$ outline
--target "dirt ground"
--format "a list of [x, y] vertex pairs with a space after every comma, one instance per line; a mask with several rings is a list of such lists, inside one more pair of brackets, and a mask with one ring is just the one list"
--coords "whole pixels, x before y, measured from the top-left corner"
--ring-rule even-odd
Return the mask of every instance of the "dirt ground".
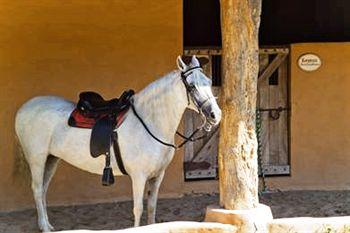
[[[295, 191], [291, 192], [281, 192], [266, 194], [262, 196], [260, 202], [269, 205], [272, 209], [273, 214], [275, 218], [286, 217], [309, 216], [321, 217], [324, 216], [337, 216], [350, 215], [350, 191]], [[132, 202], [126, 202], [86, 205], [62, 207], [50, 207], [48, 213], [52, 224], [56, 230], [81, 229], [122, 229], [133, 225]], [[157, 214], [157, 222], [177, 221], [182, 220], [203, 221], [206, 206], [212, 204], [218, 204], [219, 195], [193, 194], [177, 199], [160, 199], [158, 203]], [[38, 232], [36, 218], [36, 211], [32, 209], [28, 210], [6, 213], [0, 213], [0, 232], [12, 233], [23, 232]], [[146, 220], [145, 212], [141, 223], [145, 224]]]

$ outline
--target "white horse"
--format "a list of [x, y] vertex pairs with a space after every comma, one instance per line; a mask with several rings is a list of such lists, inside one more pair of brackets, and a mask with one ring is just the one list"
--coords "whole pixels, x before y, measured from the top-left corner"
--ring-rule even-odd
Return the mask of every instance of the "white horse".
[[[50, 181], [54, 174], [59, 160], [63, 160], [76, 167], [88, 172], [101, 175], [105, 164], [104, 155], [94, 159], [90, 154], [89, 146], [91, 129], [72, 128], [67, 125], [68, 119], [76, 104], [62, 98], [53, 96], [40, 96], [32, 99], [25, 103], [17, 112], [15, 123], [15, 130], [25, 158], [30, 167], [32, 180], [31, 185], [37, 209], [39, 228], [45, 232], [54, 230], [48, 219], [46, 207], [46, 195]], [[194, 55], [187, 66], [179, 56], [177, 60], [178, 70], [173, 71], [149, 85], [144, 89], [133, 96], [134, 106], [140, 116], [151, 132], [158, 138], [168, 143], [174, 144], [174, 135], [186, 108], [194, 109], [204, 116], [208, 126], [217, 125], [221, 118], [221, 111], [211, 91], [211, 81], [202, 71], [198, 60]], [[134, 208], [134, 226], [139, 226], [143, 208], [143, 198], [145, 186], [147, 182], [149, 187], [148, 206], [148, 224], [154, 223], [158, 191], [164, 175], [165, 170], [173, 158], [175, 149], [169, 146], [164, 145], [154, 139], [131, 110], [129, 110], [122, 125], [117, 129], [121, 156], [126, 170], [132, 181]], [[119, 170], [111, 148], [111, 165], [117, 176], [123, 175]]]

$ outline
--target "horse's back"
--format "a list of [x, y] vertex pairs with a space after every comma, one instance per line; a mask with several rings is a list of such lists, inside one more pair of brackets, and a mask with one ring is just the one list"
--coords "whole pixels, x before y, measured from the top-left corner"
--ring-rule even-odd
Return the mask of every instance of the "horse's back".
[[29, 100], [23, 104], [20, 108], [17, 113], [18, 114], [25, 111], [25, 112], [32, 113], [36, 112], [39, 110], [55, 110], [59, 112], [62, 112], [73, 109], [75, 104], [72, 102], [65, 99], [61, 97], [55, 96], [38, 96]]
[[28, 138], [38, 136], [39, 132], [43, 134], [47, 134], [51, 132], [57, 124], [68, 120], [70, 114], [74, 108], [75, 104], [63, 98], [55, 96], [39, 96], [31, 99], [22, 105], [18, 110], [16, 116], [15, 123], [15, 127], [16, 133], [21, 142], [23, 138]]
[[22, 121], [26, 121], [28, 123], [33, 123], [27, 121], [32, 121], [36, 119], [40, 119], [44, 117], [49, 117], [47, 116], [53, 117], [52, 121], [57, 117], [69, 117], [70, 112], [74, 109], [75, 104], [63, 98], [55, 96], [38, 96], [40, 97], [35, 97], [23, 104], [17, 112], [16, 117], [16, 124]]

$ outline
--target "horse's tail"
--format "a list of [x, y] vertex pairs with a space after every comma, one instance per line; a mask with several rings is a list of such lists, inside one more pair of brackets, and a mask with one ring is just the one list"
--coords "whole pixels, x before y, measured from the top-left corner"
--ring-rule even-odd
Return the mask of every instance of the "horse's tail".
[[24, 185], [30, 185], [31, 181], [31, 174], [29, 165], [25, 157], [25, 155], [19, 139], [16, 135], [15, 139], [14, 152], [14, 157], [12, 171], [12, 175], [14, 182]]

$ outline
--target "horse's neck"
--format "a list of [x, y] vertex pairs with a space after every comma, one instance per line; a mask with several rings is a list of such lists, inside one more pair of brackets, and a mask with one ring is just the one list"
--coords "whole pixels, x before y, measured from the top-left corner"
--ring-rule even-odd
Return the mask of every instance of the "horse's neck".
[[135, 96], [135, 106], [136, 110], [149, 128], [155, 135], [161, 139], [171, 142], [173, 141], [175, 133], [184, 112], [187, 106], [187, 98], [186, 91], [180, 77], [180, 72], [175, 71], [154, 82], [149, 85]]

